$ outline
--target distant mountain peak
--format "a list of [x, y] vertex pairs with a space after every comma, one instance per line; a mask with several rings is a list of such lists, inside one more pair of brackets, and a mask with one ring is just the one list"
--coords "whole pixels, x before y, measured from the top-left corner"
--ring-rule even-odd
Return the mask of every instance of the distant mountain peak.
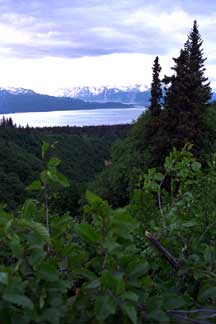
[[0, 87], [0, 91], [6, 91], [10, 93], [11, 94], [17, 95], [26, 94], [35, 94], [37, 93], [32, 90], [23, 88], [19, 87], [21, 88], [11, 87]]
[[57, 90], [54, 94], [55, 96], [64, 97], [77, 98], [85, 101], [94, 102], [92, 101], [99, 102], [117, 102], [133, 104], [139, 104], [144, 105], [148, 104], [149, 98], [150, 93], [149, 86], [142, 84], [136, 84], [134, 85], [112, 86], [107, 85], [105, 86], [82, 86], [67, 88], [62, 88]]

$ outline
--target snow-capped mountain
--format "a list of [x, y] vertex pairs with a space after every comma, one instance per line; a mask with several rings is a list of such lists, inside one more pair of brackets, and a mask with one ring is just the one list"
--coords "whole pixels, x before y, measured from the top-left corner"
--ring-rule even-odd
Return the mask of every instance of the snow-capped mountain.
[[108, 102], [117, 102], [143, 105], [147, 105], [149, 103], [150, 93], [149, 87], [145, 85], [134, 85], [132, 86], [124, 86], [112, 87], [106, 86], [94, 87], [96, 86], [88, 87], [90, 86], [78, 87], [66, 88], [58, 89], [54, 94], [55, 96], [77, 98], [85, 101]]
[[91, 109], [95, 109], [126, 108], [132, 108], [134, 105], [127, 105], [117, 102], [110, 102], [104, 103], [100, 102], [89, 102], [72, 97], [64, 96], [53, 96], [42, 94], [37, 93], [31, 90], [20, 88], [0, 88], [0, 114], [12, 113], [19, 112], [38, 112], [43, 111], [66, 110], [74, 110]]
[[11, 87], [0, 87], [0, 92], [4, 92], [4, 91], [11, 94], [16, 95], [31, 94], [35, 94], [35, 92], [33, 90], [21, 88]]

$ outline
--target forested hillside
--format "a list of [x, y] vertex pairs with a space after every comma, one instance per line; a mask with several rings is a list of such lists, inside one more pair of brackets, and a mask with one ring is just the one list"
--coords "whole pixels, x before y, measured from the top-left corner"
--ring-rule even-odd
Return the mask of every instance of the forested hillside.
[[[87, 323], [92, 324], [131, 323], [210, 324], [216, 322], [216, 121], [216, 105], [209, 103], [211, 92], [210, 84], [205, 75], [205, 60], [201, 38], [196, 20], [179, 57], [174, 58], [173, 75], [162, 78], [159, 57], [154, 60], [151, 90], [151, 100], [149, 108], [132, 127], [128, 126], [76, 128], [16, 129], [11, 120], [3, 120], [0, 129], [2, 183], [1, 199], [8, 205], [1, 205], [0, 213], [0, 322], [4, 324], [33, 323], [76, 324]], [[88, 189], [83, 197], [72, 188], [81, 184], [81, 191]], [[81, 196], [82, 201], [73, 207]], [[163, 93], [162, 86], [167, 87]]]
[[87, 183], [93, 180], [96, 174], [105, 167], [106, 160], [110, 160], [110, 145], [117, 139], [126, 137], [131, 129], [131, 125], [85, 127], [59, 127], [35, 129], [31, 128], [17, 128], [13, 126], [12, 120], [3, 119], [0, 124], [0, 180], [1, 184], [0, 191], [0, 201], [7, 204], [8, 208], [14, 208], [24, 201], [28, 194], [25, 187], [32, 182], [39, 174], [43, 166], [41, 159], [40, 152], [41, 145], [44, 140], [55, 145], [54, 153], [62, 160], [61, 171], [70, 179], [71, 187], [64, 194], [64, 203], [62, 204], [61, 193], [56, 198], [59, 202], [55, 204], [61, 212], [71, 211], [76, 212], [81, 198], [85, 190]]

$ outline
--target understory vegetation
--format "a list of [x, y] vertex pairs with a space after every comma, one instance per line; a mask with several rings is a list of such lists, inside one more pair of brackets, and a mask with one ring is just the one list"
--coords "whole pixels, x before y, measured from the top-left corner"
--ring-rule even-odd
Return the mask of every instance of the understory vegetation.
[[93, 127], [80, 129], [70, 128], [33, 130], [28, 127], [23, 129], [15, 127], [11, 120], [3, 119], [0, 129], [1, 138], [0, 195], [2, 203], [0, 210], [0, 324], [50, 323], [55, 324], [85, 323], [96, 324], [122, 323], [129, 324], [184, 323], [205, 324], [216, 323], [216, 122], [215, 103], [210, 104], [211, 90], [205, 73], [202, 43], [196, 21], [179, 57], [174, 60], [173, 75], [160, 80], [161, 69], [158, 56], [154, 62], [150, 107], [133, 126]]

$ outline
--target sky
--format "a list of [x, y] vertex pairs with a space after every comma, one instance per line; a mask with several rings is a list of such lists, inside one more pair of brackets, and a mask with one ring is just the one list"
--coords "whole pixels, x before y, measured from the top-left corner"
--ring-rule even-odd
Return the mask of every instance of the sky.
[[118, 86], [140, 84], [150, 85], [153, 59], [158, 55], [162, 66], [162, 75], [171, 73], [170, 68], [173, 64], [172, 57], [178, 56], [180, 48], [183, 47], [195, 19], [197, 19], [201, 35], [204, 41], [203, 45], [205, 55], [208, 59], [206, 64], [207, 68], [206, 74], [212, 82], [212, 86], [216, 88], [216, 58], [215, 54], [216, 0], [158, 0], [153, 1], [147, 0], [24, 0], [0, 0], [0, 87], [21, 87], [34, 90], [41, 93], [53, 94], [58, 88], [68, 88], [76, 86]]

